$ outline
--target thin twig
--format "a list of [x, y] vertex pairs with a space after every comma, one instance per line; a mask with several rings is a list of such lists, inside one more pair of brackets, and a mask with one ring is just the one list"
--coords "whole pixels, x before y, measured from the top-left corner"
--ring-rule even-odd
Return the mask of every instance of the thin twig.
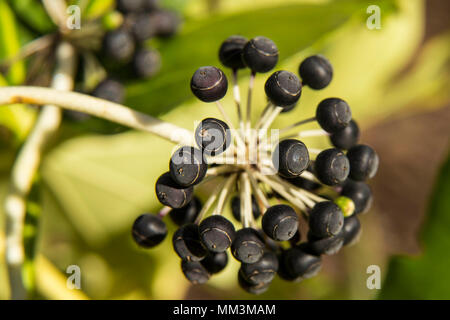
[[231, 192], [233, 192], [236, 178], [237, 178], [237, 174], [233, 174], [232, 176], [227, 179], [218, 197], [217, 204], [215, 210], [213, 214], [222, 214], [226, 201], [228, 198]]
[[241, 218], [244, 228], [248, 227], [252, 224], [254, 224], [253, 219], [252, 205], [251, 192], [250, 184], [247, 171], [240, 175], [240, 206]]
[[314, 121], [317, 119], [314, 117], [306, 119], [305, 119], [288, 126], [284, 128], [280, 129], [280, 134], [284, 133], [301, 125], [309, 123]]

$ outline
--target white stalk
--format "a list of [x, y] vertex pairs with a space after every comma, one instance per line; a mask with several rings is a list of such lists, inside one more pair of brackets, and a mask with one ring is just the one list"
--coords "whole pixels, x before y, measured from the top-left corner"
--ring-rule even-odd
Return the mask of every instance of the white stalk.
[[227, 179], [225, 184], [224, 184], [223, 188], [220, 193], [217, 201], [217, 205], [214, 213], [212, 214], [222, 214], [225, 206], [226, 201], [228, 198], [230, 194], [234, 189], [234, 184], [236, 180], [237, 176], [237, 174], [233, 174], [232, 176]]
[[251, 195], [251, 191], [250, 184], [247, 171], [240, 175], [240, 185], [241, 189], [240, 196], [240, 201], [241, 221], [243, 218], [243, 224], [244, 228], [248, 228], [253, 222], [252, 202]]
[[280, 129], [280, 134], [284, 133], [288, 131], [304, 124], [306, 124], [315, 121], [316, 119], [317, 118], [313, 117], [298, 122], [284, 128]]

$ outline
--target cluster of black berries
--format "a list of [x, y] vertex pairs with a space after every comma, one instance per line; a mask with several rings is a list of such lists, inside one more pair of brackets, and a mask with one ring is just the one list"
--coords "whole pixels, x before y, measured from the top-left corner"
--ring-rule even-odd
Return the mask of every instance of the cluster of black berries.
[[[182, 146], [172, 156], [169, 163], [169, 171], [160, 176], [156, 183], [156, 196], [165, 207], [158, 215], [144, 214], [135, 221], [133, 228], [134, 239], [140, 246], [153, 247], [167, 236], [167, 229], [161, 218], [167, 214], [180, 227], [173, 236], [173, 248], [182, 260], [181, 267], [187, 279], [194, 283], [205, 283], [210, 276], [224, 269], [228, 261], [227, 248], [231, 249], [232, 256], [242, 264], [238, 274], [238, 283], [246, 291], [256, 294], [266, 291], [276, 274], [287, 281], [296, 281], [312, 277], [321, 269], [323, 255], [336, 254], [343, 246], [354, 243], [358, 238], [361, 228], [358, 215], [369, 210], [372, 198], [371, 188], [364, 182], [374, 176], [378, 167], [378, 156], [372, 148], [358, 143], [359, 129], [346, 102], [338, 98], [328, 98], [319, 103], [315, 118], [299, 121], [284, 130], [289, 131], [307, 122], [316, 121], [321, 126], [320, 134], [328, 136], [333, 147], [322, 151], [312, 160], [307, 146], [301, 140], [290, 138], [282, 139], [271, 154], [270, 164], [258, 157], [255, 162], [222, 164], [214, 160], [225, 151], [232, 149], [231, 157], [236, 157], [238, 153], [247, 153], [252, 148], [267, 148], [267, 144], [246, 128], [234, 134], [235, 140], [242, 139], [244, 143], [233, 143], [229, 128], [233, 126], [215, 118], [205, 118], [195, 130], [196, 147]], [[265, 90], [269, 103], [255, 128], [268, 128], [278, 113], [292, 110], [299, 100], [303, 85], [315, 90], [324, 88], [331, 82], [333, 70], [330, 63], [322, 56], [317, 55], [306, 58], [299, 66], [300, 79], [290, 71], [276, 71], [266, 81]], [[223, 43], [219, 51], [220, 62], [233, 71], [235, 89], [237, 85], [237, 69], [250, 68], [252, 78], [257, 73], [265, 73], [274, 68], [278, 60], [278, 49], [271, 39], [259, 37], [249, 40], [239, 36], [232, 36]], [[228, 82], [224, 72], [216, 67], [200, 67], [191, 78], [191, 89], [195, 96], [205, 102], [218, 102], [227, 92]], [[203, 205], [194, 194], [194, 186], [206, 180], [204, 176], [226, 180], [217, 193], [212, 193]], [[234, 223], [222, 215], [225, 200], [236, 192], [230, 203], [234, 220], [242, 223], [242, 228], [236, 230]], [[271, 175], [262, 175], [262, 169], [269, 165], [275, 170]], [[301, 224], [309, 226], [307, 234], [301, 234]], [[235, 99], [240, 117], [240, 100], [235, 91]], [[214, 203], [218, 203], [210, 216], [204, 218]]]
[[[158, 0], [116, 0], [117, 9], [122, 13], [123, 21], [119, 27], [113, 30], [106, 32], [103, 38], [102, 54], [105, 58], [105, 64], [112, 73], [119, 74], [121, 79], [128, 76], [131, 78], [150, 78], [158, 73], [161, 67], [161, 58], [159, 52], [155, 49], [144, 46], [144, 42], [152, 38], [167, 38], [173, 36], [177, 31], [180, 21], [179, 17], [175, 12], [159, 8]], [[97, 85], [92, 94], [97, 97], [119, 103], [123, 103], [125, 92], [123, 85], [114, 77], [108, 76]], [[131, 74], [128, 70], [132, 70]]]

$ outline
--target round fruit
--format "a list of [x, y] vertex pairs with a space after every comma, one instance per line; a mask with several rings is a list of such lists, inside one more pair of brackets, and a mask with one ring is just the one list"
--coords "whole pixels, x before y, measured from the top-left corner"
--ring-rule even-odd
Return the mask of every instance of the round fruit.
[[132, 235], [137, 244], [141, 246], [146, 248], [150, 248], [155, 246], [159, 244], [164, 240], [167, 235], [167, 229], [166, 224], [162, 221], [160, 217], [152, 214], [143, 214], [136, 219], [133, 225], [132, 230]]
[[166, 205], [172, 208], [181, 208], [185, 206], [192, 200], [193, 194], [193, 187], [183, 187], [179, 185], [171, 178], [171, 175], [168, 171], [159, 177], [155, 185], [156, 194], [159, 201], [164, 205]]
[[227, 91], [228, 86], [228, 82], [226, 77], [222, 70], [212, 66], [204, 66], [206, 67], [201, 67], [196, 71], [192, 77], [191, 82], [191, 89], [195, 96], [199, 99], [204, 102], [214, 102], [223, 98]]
[[263, 216], [262, 221], [262, 227], [265, 233], [272, 239], [279, 241], [283, 241], [288, 240], [293, 237], [298, 229], [298, 217], [294, 209], [287, 205], [274, 205], [266, 210]]
[[284, 107], [288, 108], [296, 103], [300, 99], [302, 88], [300, 81], [296, 75], [288, 71], [277, 71], [268, 78], [265, 84], [265, 91], [267, 96], [272, 103], [277, 106]]
[[343, 100], [338, 98], [328, 98], [321, 101], [318, 106], [316, 112], [316, 119], [321, 127], [327, 132], [332, 133], [343, 129], [350, 123], [352, 116], [351, 110], [347, 103]]
[[315, 55], [307, 58], [300, 64], [299, 69], [299, 73], [302, 80], [303, 84], [307, 85], [311, 88], [317, 90], [325, 88], [331, 81], [333, 74], [333, 70], [331, 65], [329, 61], [324, 57], [320, 55]]

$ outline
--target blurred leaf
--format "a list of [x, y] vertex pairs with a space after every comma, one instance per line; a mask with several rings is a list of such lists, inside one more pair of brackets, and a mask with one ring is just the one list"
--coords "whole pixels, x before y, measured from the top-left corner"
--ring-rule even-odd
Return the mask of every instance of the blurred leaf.
[[21, 104], [14, 104], [16, 105], [1, 106], [0, 111], [0, 124], [6, 127], [14, 133], [16, 139], [16, 143], [19, 144], [26, 138], [33, 125], [35, 121], [36, 115], [36, 110], [30, 108], [29, 106]]
[[[18, 35], [16, 20], [13, 12], [5, 0], [0, 0], [0, 60], [8, 59], [16, 55], [20, 50], [20, 41]], [[10, 84], [19, 84], [23, 82], [25, 78], [25, 65], [23, 61], [19, 61], [11, 65], [7, 73], [7, 79]]]
[[44, 34], [55, 30], [56, 26], [52, 22], [45, 10], [41, 2], [37, 0], [10, 0], [8, 1], [12, 8], [15, 12], [20, 20], [31, 27], [32, 29], [36, 30], [42, 34]]
[[115, 7], [115, 3], [114, 0], [91, 0], [87, 6], [84, 13], [83, 14], [83, 18], [89, 19], [93, 19], [101, 16]]
[[450, 275], [448, 271], [450, 268], [450, 255], [447, 254], [450, 246], [450, 157], [448, 157], [437, 178], [437, 180], [431, 200], [427, 217], [422, 230], [423, 254], [417, 257], [395, 257], [391, 260], [386, 278], [383, 285], [379, 298], [384, 299], [450, 299]]

